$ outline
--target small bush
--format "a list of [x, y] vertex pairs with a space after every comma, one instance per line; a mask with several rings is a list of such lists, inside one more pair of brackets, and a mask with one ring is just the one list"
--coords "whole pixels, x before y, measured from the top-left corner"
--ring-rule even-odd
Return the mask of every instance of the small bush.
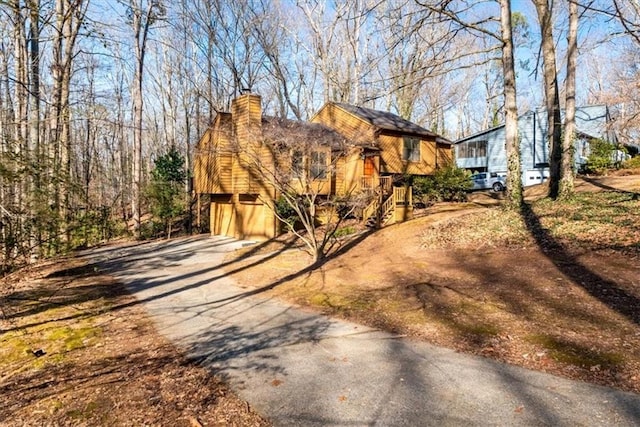
[[590, 153], [584, 166], [583, 167], [583, 172], [585, 173], [601, 175], [610, 169], [616, 168], [620, 166], [619, 161], [616, 160], [616, 150], [623, 150], [622, 146], [617, 148], [615, 144], [599, 139], [597, 140], [590, 141]]
[[336, 230], [333, 236], [334, 238], [338, 238], [353, 234], [356, 231], [354, 227], [350, 226], [344, 226], [346, 227], [339, 228]]
[[285, 197], [281, 196], [275, 201], [275, 212], [277, 217], [289, 228], [293, 228], [296, 223], [300, 218], [297, 213], [290, 204]]
[[640, 155], [627, 160], [623, 163], [622, 167], [626, 169], [640, 169]]
[[447, 201], [461, 202], [466, 200], [467, 196], [467, 191], [471, 189], [472, 185], [470, 172], [452, 165], [436, 170], [433, 176], [421, 177], [415, 177], [413, 180], [413, 194], [415, 199], [427, 205], [434, 202]]
[[163, 223], [167, 237], [171, 237], [173, 222], [186, 211], [186, 206], [184, 190], [184, 183], [187, 177], [187, 173], [184, 167], [184, 159], [175, 147], [171, 147], [168, 153], [161, 156], [156, 159], [154, 168], [151, 173], [152, 177], [152, 181], [148, 184], [145, 190], [145, 194], [151, 203], [151, 211], [154, 217]]

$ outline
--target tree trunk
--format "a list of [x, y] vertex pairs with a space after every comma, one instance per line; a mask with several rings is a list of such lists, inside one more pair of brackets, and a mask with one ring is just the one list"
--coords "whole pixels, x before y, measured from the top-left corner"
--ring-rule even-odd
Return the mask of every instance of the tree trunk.
[[133, 149], [132, 172], [132, 213], [134, 224], [133, 223], [134, 236], [140, 239], [141, 219], [141, 208], [140, 193], [141, 187], [142, 145], [142, 110], [143, 106], [142, 93], [142, 76], [140, 64], [138, 64], [134, 78], [132, 93], [133, 107]]
[[153, 1], [148, 2], [144, 11], [142, 9], [142, 1], [139, 5], [133, 0], [131, 0], [130, 5], [132, 16], [132, 26], [134, 31], [135, 41], [134, 48], [136, 61], [135, 66], [134, 78], [132, 84], [133, 118], [133, 142], [132, 191], [132, 210], [134, 225], [134, 236], [139, 239], [141, 235], [141, 197], [142, 175], [142, 137], [143, 99], [142, 88], [144, 65], [148, 35], [157, 3]]
[[[28, 192], [30, 217], [39, 222], [36, 218], [39, 210], [37, 205], [42, 205], [42, 184], [41, 180], [42, 152], [40, 133], [40, 47], [39, 43], [40, 31], [40, 0], [33, 0], [28, 2], [29, 16], [29, 81], [28, 144], [28, 162], [33, 173], [28, 185]], [[30, 248], [40, 248], [42, 241], [42, 226], [30, 231], [31, 241]]]
[[550, 169], [549, 190], [549, 196], [554, 199], [558, 196], [561, 166], [562, 153], [561, 140], [561, 120], [555, 51], [553, 35], [553, 29], [552, 10], [548, 0], [533, 0], [536, 8], [541, 32], [541, 46], [543, 58], [544, 91], [545, 93], [547, 116], [547, 134], [550, 157], [549, 160]]
[[[24, 19], [21, 12], [19, 0], [15, 0], [12, 5], [14, 17], [14, 29], [13, 33], [14, 39], [14, 70], [16, 82], [14, 86], [14, 108], [13, 135], [15, 143], [14, 152], [19, 162], [26, 163], [28, 160], [28, 152], [26, 144], [27, 127], [27, 102], [26, 87], [27, 83], [26, 62], [26, 47], [25, 26]], [[28, 179], [23, 179], [15, 184], [14, 203], [17, 211], [22, 213], [24, 209], [25, 197], [28, 191]], [[22, 229], [22, 223], [18, 228]]]
[[505, 129], [507, 164], [507, 201], [510, 208], [519, 209], [522, 203], [523, 198], [520, 153], [520, 144], [518, 134], [518, 120], [513, 48], [510, 0], [500, 0], [501, 12], [501, 26], [503, 43], [502, 48], [502, 60], [504, 80], [504, 90], [506, 117]]
[[575, 122], [575, 116], [576, 102], [575, 98], [576, 86], [577, 39], [578, 29], [578, 5], [574, 1], [569, 0], [569, 22], [568, 45], [567, 70], [566, 84], [565, 119], [564, 136], [562, 149], [561, 174], [559, 186], [559, 198], [564, 199], [568, 198], [574, 193], [574, 173], [575, 131], [576, 127]]

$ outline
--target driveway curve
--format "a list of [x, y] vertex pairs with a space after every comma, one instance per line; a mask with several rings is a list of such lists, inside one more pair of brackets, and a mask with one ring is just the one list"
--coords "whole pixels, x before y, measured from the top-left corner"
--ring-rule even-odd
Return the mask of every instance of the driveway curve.
[[105, 247], [86, 252], [85, 256], [101, 270], [121, 280], [151, 315], [159, 330], [184, 350], [190, 357], [221, 375], [240, 396], [276, 425], [339, 426], [468, 426], [473, 425], [546, 426], [640, 426], [640, 395], [573, 381], [500, 363], [487, 359], [458, 353], [344, 321], [339, 321], [277, 301], [235, 282], [224, 273], [235, 269], [234, 263], [224, 264], [225, 253], [243, 246], [246, 242], [220, 237], [199, 236], [159, 242]]

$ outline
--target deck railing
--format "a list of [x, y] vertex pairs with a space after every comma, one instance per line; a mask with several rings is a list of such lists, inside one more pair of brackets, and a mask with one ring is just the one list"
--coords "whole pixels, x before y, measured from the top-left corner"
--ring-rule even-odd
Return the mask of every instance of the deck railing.
[[413, 206], [412, 195], [412, 187], [394, 187], [393, 191], [394, 195], [393, 199], [396, 204], [400, 205]]
[[362, 220], [366, 222], [371, 219], [375, 219], [376, 227], [379, 227], [385, 225], [392, 220], [395, 220], [395, 210], [397, 206], [405, 206], [409, 207], [413, 205], [411, 187], [393, 187], [393, 194], [385, 198], [382, 194], [378, 194], [362, 212]]
[[390, 192], [392, 187], [392, 177], [388, 176], [374, 177], [368, 177], [364, 176], [366, 177], [361, 177], [361, 188], [364, 190], [369, 189], [373, 190], [381, 188], [385, 194]]
[[367, 221], [368, 219], [377, 214], [378, 209], [380, 205], [380, 196], [376, 196], [367, 207], [365, 207], [363, 211], [362, 216], [363, 221]]
[[380, 221], [379, 226], [383, 225], [390, 220], [394, 212], [396, 205], [395, 200], [394, 202], [394, 197], [388, 197], [382, 205], [380, 211], [380, 215], [378, 219], [379, 223]]

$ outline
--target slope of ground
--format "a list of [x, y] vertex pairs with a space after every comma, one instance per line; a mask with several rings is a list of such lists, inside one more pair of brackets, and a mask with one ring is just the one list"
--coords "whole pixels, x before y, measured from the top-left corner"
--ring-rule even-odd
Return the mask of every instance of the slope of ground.
[[[475, 193], [468, 204], [442, 204], [427, 209], [419, 219], [345, 241], [342, 253], [313, 270], [294, 242], [285, 239], [235, 254], [244, 260], [234, 265], [235, 277], [248, 288], [276, 284], [271, 293], [301, 305], [474, 354], [480, 354], [514, 364], [640, 393], [640, 240], [638, 223], [640, 176], [623, 176], [578, 182], [579, 191], [595, 192], [595, 196], [582, 196], [560, 208], [540, 200], [521, 215], [507, 214], [498, 209], [500, 194]], [[78, 260], [62, 259], [40, 264], [3, 279], [0, 285], [0, 394], [4, 399], [0, 411], [0, 425], [14, 426], [25, 425], [268, 425], [214, 376], [189, 362], [155, 330], [140, 307], [115, 280], [91, 270]], [[543, 187], [527, 190], [530, 201], [544, 194]]]
[[[304, 306], [469, 353], [479, 354], [517, 365], [640, 393], [640, 229], [637, 225], [640, 208], [640, 176], [580, 180], [577, 184], [580, 193], [574, 200], [560, 204], [545, 200], [533, 201], [545, 193], [544, 188], [530, 188], [527, 192], [528, 203], [522, 213], [508, 213], [495, 206], [496, 194], [474, 193], [471, 204], [434, 206], [416, 220], [357, 236], [338, 253], [316, 268], [309, 268], [310, 259], [299, 250], [282, 247], [265, 260], [260, 247], [236, 254], [249, 268], [235, 268], [234, 278], [247, 287], [273, 287], [268, 293]], [[277, 247], [273, 242], [263, 248], [270, 251]]]
[[0, 409], [0, 426], [42, 425], [167, 425], [176, 426], [227, 425], [246, 426], [268, 425], [217, 378], [186, 360], [179, 351], [158, 334], [142, 309], [119, 283], [86, 267], [80, 260], [60, 259], [53, 262], [43, 263], [13, 274], [3, 280], [0, 287], [0, 394], [3, 400]]

